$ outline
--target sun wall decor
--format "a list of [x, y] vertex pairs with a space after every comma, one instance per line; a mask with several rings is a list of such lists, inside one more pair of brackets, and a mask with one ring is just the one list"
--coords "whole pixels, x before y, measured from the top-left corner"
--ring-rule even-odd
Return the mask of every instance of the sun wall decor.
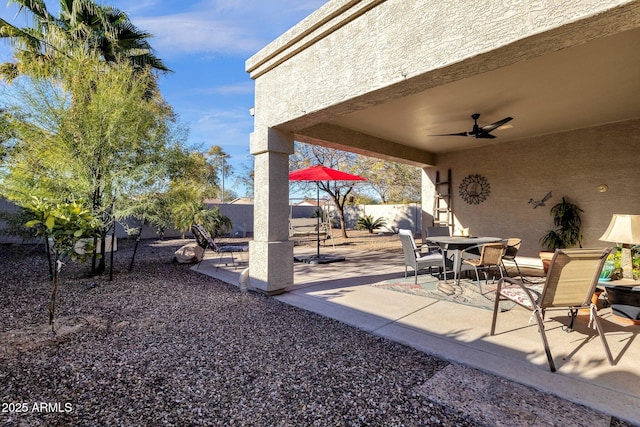
[[472, 174], [465, 177], [459, 187], [459, 194], [464, 201], [469, 204], [480, 204], [486, 200], [490, 193], [490, 184], [484, 176], [477, 174]]

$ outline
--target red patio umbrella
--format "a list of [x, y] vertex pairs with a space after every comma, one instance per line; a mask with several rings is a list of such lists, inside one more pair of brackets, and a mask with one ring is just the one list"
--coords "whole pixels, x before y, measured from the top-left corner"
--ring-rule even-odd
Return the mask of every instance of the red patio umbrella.
[[[367, 179], [362, 177], [326, 167], [322, 165], [318, 165], [312, 167], [296, 170], [289, 173], [289, 181], [315, 181], [317, 186], [317, 205], [319, 208], [319, 181], [362, 181]], [[344, 257], [320, 257], [320, 216], [318, 213], [317, 230], [317, 255], [310, 257], [299, 257], [302, 261], [314, 264], [331, 262], [344, 260]]]
[[292, 181], [361, 181], [366, 179], [362, 177], [326, 167], [321, 165], [293, 171], [289, 173], [289, 180]]

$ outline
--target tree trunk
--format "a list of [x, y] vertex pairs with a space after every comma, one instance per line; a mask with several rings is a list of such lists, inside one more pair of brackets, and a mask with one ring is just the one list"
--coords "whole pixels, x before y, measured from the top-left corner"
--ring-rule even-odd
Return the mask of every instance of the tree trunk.
[[333, 195], [331, 195], [338, 212], [338, 215], [343, 238], [348, 238], [348, 236], [346, 230], [346, 223], [344, 215], [344, 203], [340, 203], [339, 198], [332, 194]]
[[51, 325], [51, 329], [55, 334], [55, 323], [54, 321], [55, 317], [55, 313], [57, 292], [59, 277], [59, 273], [61, 268], [61, 264], [59, 260], [59, 254], [57, 248], [55, 251], [54, 265], [54, 269], [52, 281], [52, 288], [49, 306], [49, 324]]

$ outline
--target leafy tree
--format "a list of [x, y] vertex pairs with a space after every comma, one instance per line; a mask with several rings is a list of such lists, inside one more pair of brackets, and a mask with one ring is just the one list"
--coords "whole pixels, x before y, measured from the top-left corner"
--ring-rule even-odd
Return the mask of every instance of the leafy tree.
[[366, 185], [370, 188], [380, 197], [381, 203], [385, 204], [392, 203], [408, 203], [420, 201], [421, 180], [420, 171], [418, 168], [399, 163], [391, 162], [364, 156], [359, 156], [358, 161], [358, 166], [363, 170], [367, 171], [367, 180]]
[[36, 228], [36, 233], [44, 238], [45, 242], [52, 241], [51, 251], [54, 255], [54, 266], [51, 277], [51, 294], [49, 306], [49, 323], [54, 333], [56, 301], [60, 274], [65, 259], [84, 260], [91, 249], [91, 243], [83, 248], [86, 250], [79, 254], [76, 250], [76, 246], [81, 239], [96, 237], [99, 223], [88, 208], [83, 203], [74, 201], [63, 203], [54, 203], [34, 197], [24, 206], [33, 219], [29, 220], [24, 226]]
[[245, 196], [253, 197], [254, 193], [254, 182], [255, 172], [252, 161], [251, 165], [243, 164], [241, 167], [241, 173], [236, 175], [236, 180], [239, 184], [243, 185], [246, 189]]
[[133, 66], [135, 71], [146, 73], [147, 68], [165, 72], [169, 70], [163, 62], [156, 57], [147, 39], [153, 36], [136, 28], [125, 13], [113, 7], [99, 5], [93, 0], [59, 0], [60, 14], [57, 18], [48, 11], [44, 0], [9, 0], [9, 4], [19, 4], [20, 10], [32, 23], [31, 27], [18, 28], [0, 18], [0, 37], [8, 40], [14, 45], [17, 62], [3, 64], [0, 71], [9, 82], [24, 72], [34, 72], [33, 68], [25, 70], [23, 65], [42, 64], [37, 70], [43, 76], [54, 76], [60, 69], [59, 60], [74, 54], [78, 47], [82, 47], [82, 53], [95, 53], [108, 64], [118, 64], [123, 59]]
[[228, 233], [232, 230], [232, 222], [230, 218], [221, 213], [218, 207], [212, 209], [206, 208], [201, 209], [194, 217], [194, 223], [199, 223], [207, 230], [212, 237], [214, 239], [221, 235]]
[[348, 201], [348, 204], [357, 205], [375, 204], [379, 204], [380, 202], [379, 200], [373, 197], [368, 194], [358, 191], [354, 191]]
[[[5, 91], [7, 100], [13, 98], [10, 110], [12, 130], [16, 133], [11, 143], [12, 149], [4, 170], [0, 172], [5, 196], [20, 205], [32, 194], [52, 200], [66, 200], [73, 197], [91, 200], [91, 209], [105, 224], [100, 233], [104, 237], [113, 221], [116, 208], [147, 187], [150, 180], [164, 178], [178, 167], [169, 163], [180, 163], [185, 153], [173, 140], [170, 121], [175, 119], [169, 107], [159, 98], [149, 99], [145, 97], [152, 80], [147, 73], [134, 73], [131, 65], [122, 63], [106, 68], [101, 60], [94, 55], [81, 55], [79, 51], [65, 59], [56, 79], [39, 77], [34, 73], [27, 73], [31, 78], [22, 78]], [[100, 259], [99, 272], [104, 271], [104, 259]]]
[[[296, 143], [295, 148], [295, 154], [290, 157], [290, 168], [294, 170], [300, 169], [317, 165], [323, 165], [330, 168], [336, 169], [354, 174], [358, 174], [361, 171], [352, 165], [357, 164], [357, 155], [339, 150], [313, 145], [301, 143]], [[320, 190], [328, 194], [332, 201], [338, 213], [340, 225], [343, 237], [347, 238], [346, 225], [344, 213], [344, 207], [358, 182], [351, 181], [319, 181], [317, 184]], [[316, 187], [316, 182], [298, 182], [291, 185], [310, 192]]]
[[227, 179], [227, 180], [233, 176], [233, 170], [228, 161], [231, 156], [224, 151], [222, 147], [215, 145], [210, 148], [206, 154], [207, 161], [214, 172], [214, 182], [220, 182], [220, 177], [222, 177], [222, 187], [218, 187], [219, 192], [218, 193], [219, 198], [223, 200], [228, 200], [228, 189], [224, 188], [224, 180]]

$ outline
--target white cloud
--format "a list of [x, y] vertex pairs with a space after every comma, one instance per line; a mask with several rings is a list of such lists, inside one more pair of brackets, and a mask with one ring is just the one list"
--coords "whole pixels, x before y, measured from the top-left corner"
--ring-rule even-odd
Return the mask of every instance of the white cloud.
[[216, 108], [210, 108], [203, 111], [199, 110], [185, 113], [193, 119], [189, 121], [190, 133], [190, 140], [196, 143], [202, 143], [207, 146], [218, 145], [225, 147], [248, 147], [249, 135], [253, 128], [253, 119], [249, 114], [248, 109], [233, 109], [229, 110]]
[[180, 2], [177, 10], [176, 4], [148, 0], [128, 9], [124, 7], [137, 27], [153, 34], [152, 44], [161, 57], [177, 56], [184, 54], [234, 54], [249, 55], [256, 52], [289, 28], [325, 3], [327, 0], [255, 0], [249, 3], [238, 0], [208, 0], [197, 2]]
[[224, 96], [247, 95], [254, 95], [254, 85], [253, 81], [210, 87], [196, 87], [183, 91], [183, 95], [187, 95], [187, 96], [195, 94], [200, 95], [220, 95]]

